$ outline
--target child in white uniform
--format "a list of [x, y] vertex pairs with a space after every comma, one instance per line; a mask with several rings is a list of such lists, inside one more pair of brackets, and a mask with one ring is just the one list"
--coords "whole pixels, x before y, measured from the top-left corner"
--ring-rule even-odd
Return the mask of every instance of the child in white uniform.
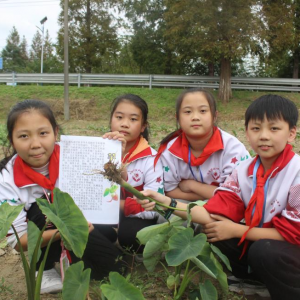
[[[45, 218], [36, 202], [36, 198], [44, 198], [46, 193], [51, 193], [58, 183], [59, 177], [59, 160], [60, 148], [56, 141], [58, 130], [58, 126], [50, 107], [42, 101], [34, 100], [26, 100], [14, 106], [7, 117], [7, 126], [8, 138], [13, 148], [13, 154], [0, 162], [0, 205], [7, 202], [11, 205], [25, 204], [25, 207], [13, 223], [18, 233], [23, 249], [27, 250], [27, 220], [32, 220], [41, 230], [45, 224]], [[85, 251], [82, 259], [86, 268], [91, 268], [91, 277], [98, 280], [108, 275], [109, 271], [120, 271], [122, 267], [120, 262], [115, 262], [120, 252], [113, 244], [116, 239], [116, 235], [113, 230], [105, 232], [105, 236], [101, 232], [101, 226], [89, 224], [90, 233]], [[61, 291], [62, 287], [61, 276], [54, 270], [54, 263], [59, 261], [61, 252], [60, 235], [57, 234], [49, 249], [42, 280], [41, 293], [51, 293]], [[48, 243], [53, 235], [57, 231], [53, 225], [43, 233], [42, 254], [37, 266], [37, 270], [43, 258]], [[17, 250], [19, 250], [16, 238], [11, 228], [8, 234], [8, 244]], [[73, 263], [79, 260], [71, 251], [70, 256]]]
[[[140, 191], [146, 189], [151, 189], [164, 194], [163, 177], [163, 172], [160, 160], [158, 160], [154, 169], [154, 161], [156, 152], [148, 143], [148, 107], [146, 102], [137, 95], [127, 94], [116, 98], [112, 105], [110, 121], [111, 132], [105, 134], [103, 137], [117, 139], [121, 141], [123, 146], [122, 163], [126, 165], [127, 175], [127, 182]], [[143, 251], [136, 239], [136, 235], [138, 231], [145, 227], [156, 224], [158, 216], [156, 212], [145, 212], [143, 208], [137, 204], [130, 193], [122, 189], [121, 212], [120, 222], [118, 230], [118, 238], [120, 245], [138, 252]]]
[[[252, 103], [247, 110], [245, 116], [246, 135], [253, 149], [257, 154], [255, 158], [242, 162], [216, 191], [214, 196], [202, 207], [197, 206], [192, 209], [192, 220], [203, 225], [208, 241], [213, 243], [229, 258], [233, 274], [237, 280], [242, 279], [258, 280], [265, 284], [268, 289], [273, 300], [280, 300], [284, 299], [295, 300], [300, 300], [300, 158], [288, 143], [292, 142], [296, 136], [296, 126], [298, 118], [298, 109], [292, 101], [276, 95], [267, 95], [259, 98]], [[169, 206], [171, 199], [151, 191], [146, 191], [143, 193]], [[154, 205], [147, 200], [137, 201], [150, 211]], [[186, 218], [186, 213], [175, 211], [176, 215]], [[177, 203], [178, 208], [186, 208], [186, 204]], [[243, 284], [234, 284], [235, 290]], [[239, 223], [244, 217], [246, 224]], [[249, 265], [253, 271], [249, 273]], [[249, 282], [246, 290], [249, 292]]]
[[208, 199], [212, 196], [214, 191], [226, 178], [238, 164], [241, 161], [249, 158], [250, 156], [244, 145], [238, 139], [215, 126], [214, 124], [217, 118], [216, 102], [212, 94], [199, 88], [195, 88], [184, 91], [178, 98], [176, 104], [176, 116], [180, 129], [170, 134], [162, 140], [158, 153], [161, 154], [161, 158], [164, 170], [164, 182], [166, 195], [174, 198], [192, 201], [202, 199]]

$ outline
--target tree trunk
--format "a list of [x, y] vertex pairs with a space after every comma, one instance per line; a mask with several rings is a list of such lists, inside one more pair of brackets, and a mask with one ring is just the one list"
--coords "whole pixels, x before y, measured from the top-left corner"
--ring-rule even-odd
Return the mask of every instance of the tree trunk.
[[207, 75], [211, 76], [214, 76], [214, 63], [213, 62], [209, 62], [208, 65], [209, 74]]
[[92, 58], [93, 53], [91, 53], [91, 41], [92, 43], [91, 34], [91, 13], [90, 0], [88, 0], [86, 4], [86, 17], [85, 15], [87, 31], [86, 44], [86, 64], [85, 69], [86, 73], [91, 73], [92, 71], [92, 61], [91, 56]]
[[299, 51], [298, 49], [294, 52], [293, 57], [293, 77], [294, 79], [298, 79], [299, 77]]
[[219, 93], [218, 95], [221, 100], [223, 103], [227, 103], [232, 96], [231, 83], [231, 59], [225, 58], [223, 57], [221, 60], [221, 72], [220, 76]]

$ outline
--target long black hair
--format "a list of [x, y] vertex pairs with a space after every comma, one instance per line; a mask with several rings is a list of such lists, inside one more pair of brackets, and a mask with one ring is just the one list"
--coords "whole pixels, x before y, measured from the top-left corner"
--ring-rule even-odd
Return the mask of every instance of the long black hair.
[[[18, 103], [14, 106], [13, 106], [8, 115], [6, 125], [7, 133], [7, 137], [10, 144], [9, 148], [12, 148], [13, 142], [12, 135], [13, 137], [13, 131], [16, 123], [20, 115], [24, 113], [29, 111], [36, 110], [40, 112], [44, 117], [48, 119], [52, 127], [54, 132], [56, 132], [58, 125], [56, 121], [53, 113], [50, 107], [46, 103], [42, 101], [29, 99]], [[16, 153], [14, 148], [10, 153], [0, 163], [0, 173], [5, 167], [7, 163]]]
[[149, 134], [148, 113], [148, 106], [145, 100], [144, 100], [140, 97], [138, 95], [132, 94], [124, 94], [114, 99], [111, 105], [110, 124], [114, 113], [118, 105], [123, 102], [129, 102], [141, 110], [142, 114], [142, 119], [143, 125], [146, 125], [145, 130], [141, 133], [144, 138], [148, 141], [149, 139]]

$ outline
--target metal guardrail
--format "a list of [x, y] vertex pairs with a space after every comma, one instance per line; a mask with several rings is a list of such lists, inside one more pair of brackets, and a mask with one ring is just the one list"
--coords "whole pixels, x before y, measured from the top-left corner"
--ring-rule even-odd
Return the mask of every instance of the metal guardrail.
[[[145, 75], [123, 74], [69, 74], [69, 83], [80, 87], [83, 85], [115, 85], [138, 86], [146, 86], [150, 88], [155, 87], [179, 87], [183, 88], [198, 87], [218, 89], [220, 78], [218, 77], [202, 76], [189, 76], [167, 75]], [[300, 79], [270, 78], [249, 78], [231, 77], [231, 85], [232, 89], [241, 90], [253, 90], [276, 91], [287, 91], [300, 92]], [[34, 83], [39, 84], [63, 84], [64, 80], [64, 74], [58, 73], [45, 74], [35, 73], [7, 73], [5, 74], [0, 74], [0, 83], [5, 83], [9, 85], [15, 85], [19, 83], [26, 83], [30, 84]]]

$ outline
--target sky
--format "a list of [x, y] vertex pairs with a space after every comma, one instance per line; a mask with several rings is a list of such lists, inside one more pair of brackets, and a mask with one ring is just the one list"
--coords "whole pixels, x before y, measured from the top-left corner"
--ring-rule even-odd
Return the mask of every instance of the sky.
[[37, 26], [41, 28], [40, 22], [46, 15], [48, 20], [44, 24], [44, 33], [48, 30], [53, 43], [56, 42], [57, 37], [57, 33], [59, 29], [58, 22], [58, 17], [61, 10], [60, 5], [60, 0], [0, 0], [0, 53], [6, 45], [6, 40], [14, 26], [15, 26], [20, 36], [21, 41], [24, 34], [28, 45], [30, 47], [33, 37], [37, 30]]

